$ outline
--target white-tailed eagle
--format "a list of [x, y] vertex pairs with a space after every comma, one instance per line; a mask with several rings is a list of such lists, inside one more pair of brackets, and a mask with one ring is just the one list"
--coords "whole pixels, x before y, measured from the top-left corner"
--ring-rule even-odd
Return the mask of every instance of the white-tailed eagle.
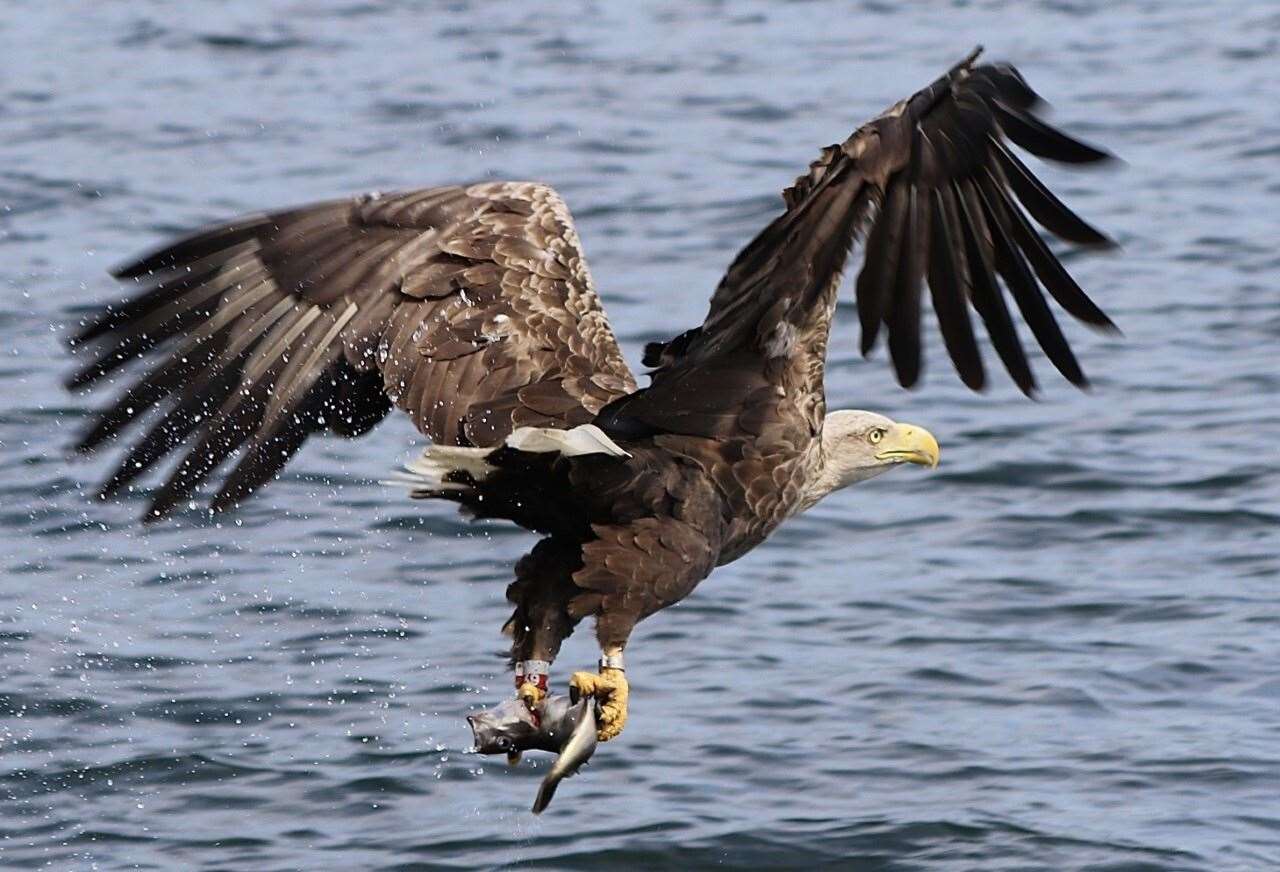
[[1035, 225], [1069, 243], [1104, 247], [1111, 242], [1046, 190], [1010, 146], [1067, 164], [1101, 161], [1108, 155], [1047, 125], [1034, 112], [1039, 99], [1012, 66], [976, 64], [976, 52], [940, 79], [831, 146], [783, 194], [785, 210], [737, 255], [715, 292], [704, 324], [644, 351], [651, 384], [638, 388], [596, 295], [568, 209], [550, 186], [530, 182], [494, 182], [361, 196], [242, 217], [177, 241], [116, 271], [134, 293], [87, 319], [71, 342], [87, 359], [70, 386], [91, 386], [138, 360], [151, 363], [91, 423], [79, 446], [92, 451], [145, 421], [102, 493], [119, 492], [175, 454], [147, 514], [156, 519], [184, 504], [216, 476], [213, 510], [230, 509], [276, 475], [313, 432], [358, 437], [398, 406], [433, 443], [401, 477], [415, 497], [451, 500], [476, 517], [506, 519], [544, 536], [518, 564], [510, 587], [512, 656], [520, 696], [532, 706], [546, 691], [548, 666], [579, 620], [594, 616], [602, 657], [600, 671], [575, 673], [571, 685], [598, 698], [600, 739], [617, 736], [626, 719], [627, 688], [621, 654], [635, 623], [688, 595], [713, 569], [750, 551], [786, 520], [831, 492], [906, 462], [934, 466], [940, 449], [926, 429], [863, 411], [827, 411], [823, 387], [824, 364], [841, 274], [855, 241], [865, 239], [855, 292], [865, 354], [883, 333], [900, 383], [910, 387], [920, 376], [925, 288], [954, 368], [967, 386], [981, 389], [986, 379], [972, 312], [1017, 386], [1030, 395], [1037, 386], [1015, 326], [1014, 308], [1058, 372], [1077, 386], [1087, 383], [1049, 304], [1096, 328], [1112, 324], [1068, 274]]

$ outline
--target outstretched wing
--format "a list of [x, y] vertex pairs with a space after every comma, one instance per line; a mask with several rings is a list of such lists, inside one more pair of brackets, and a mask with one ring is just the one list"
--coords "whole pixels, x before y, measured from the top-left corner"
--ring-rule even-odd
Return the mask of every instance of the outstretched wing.
[[396, 404], [438, 443], [492, 445], [519, 425], [568, 426], [589, 421], [603, 405], [635, 387], [600, 305], [568, 211], [554, 189], [536, 183], [489, 183], [331, 201], [277, 213], [253, 215], [197, 233], [117, 270], [116, 277], [139, 286], [137, 295], [99, 311], [70, 342], [75, 349], [93, 349], [92, 359], [68, 380], [71, 388], [97, 384], [124, 365], [154, 353], [158, 361], [97, 416], [79, 448], [94, 449], [155, 408], [155, 420], [102, 489], [115, 493], [183, 444], [191, 445], [155, 497], [149, 516], [158, 517], [186, 499], [235, 453], [240, 457], [211, 503], [216, 510], [231, 506], [274, 476], [314, 431], [328, 430], [353, 437], [370, 429]]
[[[823, 356], [840, 274], [854, 239], [869, 226], [857, 292], [863, 354], [870, 353], [883, 326], [898, 379], [905, 387], [915, 384], [921, 372], [921, 299], [926, 281], [946, 348], [963, 382], [975, 390], [985, 386], [985, 373], [969, 310], [976, 311], [1002, 361], [1019, 387], [1030, 394], [1036, 385], [1004, 295], [1006, 288], [1051, 362], [1072, 384], [1088, 384], [1045, 298], [1045, 290], [1067, 313], [1095, 327], [1114, 329], [1110, 320], [1076, 284], [1029, 219], [1061, 239], [1085, 246], [1109, 246], [1110, 240], [1073, 213], [1039, 181], [1009, 147], [1009, 141], [1040, 157], [1071, 164], [1098, 162], [1109, 155], [1053, 129], [1032, 112], [1040, 100], [1011, 65], [973, 65], [977, 51], [947, 75], [856, 131], [842, 144], [829, 146], [784, 195], [786, 210], [739, 254], [715, 293], [705, 324], [669, 342], [648, 347], [644, 363], [657, 367], [655, 385], [746, 350], [765, 360], [782, 350], [794, 357]], [[806, 367], [810, 389], [821, 392], [821, 360]]]

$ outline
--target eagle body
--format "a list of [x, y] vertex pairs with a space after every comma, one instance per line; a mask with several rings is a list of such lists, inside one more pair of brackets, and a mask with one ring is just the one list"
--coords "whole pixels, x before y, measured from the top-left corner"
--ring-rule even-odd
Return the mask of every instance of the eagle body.
[[534, 182], [491, 182], [368, 195], [241, 217], [174, 242], [115, 271], [131, 292], [84, 321], [70, 343], [89, 357], [68, 384], [92, 388], [123, 368], [143, 366], [85, 430], [79, 448], [94, 451], [138, 427], [103, 495], [141, 487], [141, 475], [176, 457], [151, 495], [149, 521], [188, 505], [219, 474], [210, 509], [231, 509], [273, 478], [314, 433], [357, 438], [398, 407], [433, 443], [407, 481], [414, 496], [451, 500], [475, 517], [506, 519], [543, 536], [517, 566], [507, 594], [515, 609], [508, 626], [518, 682], [544, 670], [579, 621], [593, 616], [606, 665], [599, 675], [577, 674], [574, 687], [603, 696], [601, 739], [617, 735], [627, 704], [620, 654], [637, 622], [684, 598], [715, 568], [756, 548], [784, 521], [830, 492], [907, 462], [936, 465], [937, 443], [927, 431], [868, 412], [828, 411], [823, 385], [826, 353], [843, 271], [856, 242], [863, 242], [855, 293], [865, 355], [883, 334], [899, 381], [910, 388], [921, 376], [922, 321], [930, 307], [961, 381], [975, 390], [987, 384], [973, 313], [1014, 383], [1030, 396], [1038, 387], [1015, 323], [1015, 311], [1054, 367], [1075, 385], [1088, 383], [1049, 304], [1100, 330], [1113, 325], [1069, 275], [1040, 232], [1093, 248], [1111, 244], [1045, 187], [1010, 147], [1067, 164], [1101, 161], [1108, 155], [1047, 125], [1034, 112], [1040, 100], [1012, 66], [976, 64], [976, 52], [932, 84], [826, 149], [783, 194], [783, 211], [738, 254], [714, 292], [704, 323], [644, 350], [650, 383], [641, 387], [626, 363], [596, 292], [568, 208], [550, 185]]

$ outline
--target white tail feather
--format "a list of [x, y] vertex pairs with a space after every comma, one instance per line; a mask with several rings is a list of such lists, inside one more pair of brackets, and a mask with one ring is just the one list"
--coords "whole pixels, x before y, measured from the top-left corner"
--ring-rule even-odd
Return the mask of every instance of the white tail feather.
[[420, 457], [407, 465], [409, 471], [430, 474], [438, 470], [444, 473], [456, 471], [467, 472], [477, 480], [483, 480], [495, 468], [485, 460], [492, 449], [441, 445], [434, 445], [427, 448]]
[[[496, 449], [437, 445], [426, 447], [421, 455], [381, 483], [391, 486], [407, 487], [411, 497], [422, 498], [469, 490], [470, 484], [447, 480], [452, 473], [465, 473], [475, 482], [483, 481], [497, 468], [488, 462], [488, 455]], [[515, 429], [504, 442], [507, 447], [529, 453], [557, 453], [569, 457], [598, 454], [622, 458], [631, 456], [596, 426], [587, 423], [569, 430], [525, 427]]]
[[585, 424], [566, 430], [546, 428], [521, 427], [513, 431], [505, 441], [507, 447], [530, 453], [559, 453], [564, 456], [571, 457], [594, 454], [602, 454], [615, 457], [626, 458], [632, 456], [615, 443], [595, 425]]
[[402, 471], [397, 471], [391, 478], [384, 480], [383, 484], [408, 488], [412, 497], [423, 497], [441, 493], [463, 491], [469, 488], [468, 484], [445, 480], [451, 473], [464, 472], [477, 481], [483, 481], [495, 468], [487, 462], [486, 457], [493, 449], [435, 445], [425, 449], [419, 457], [409, 462]]

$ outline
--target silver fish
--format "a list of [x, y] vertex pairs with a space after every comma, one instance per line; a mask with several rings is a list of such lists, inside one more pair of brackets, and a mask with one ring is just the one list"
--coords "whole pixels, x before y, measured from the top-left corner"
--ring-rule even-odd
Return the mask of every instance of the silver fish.
[[569, 697], [551, 694], [534, 706], [533, 712], [519, 699], [509, 699], [493, 708], [468, 716], [467, 720], [473, 732], [476, 752], [486, 754], [506, 753], [513, 761], [525, 750], [542, 750], [556, 752], [558, 756], [544, 777], [532, 808], [535, 814], [541, 813], [549, 804], [560, 781], [574, 774], [594, 753], [597, 743], [597, 727], [594, 700], [585, 697], [575, 704]]

